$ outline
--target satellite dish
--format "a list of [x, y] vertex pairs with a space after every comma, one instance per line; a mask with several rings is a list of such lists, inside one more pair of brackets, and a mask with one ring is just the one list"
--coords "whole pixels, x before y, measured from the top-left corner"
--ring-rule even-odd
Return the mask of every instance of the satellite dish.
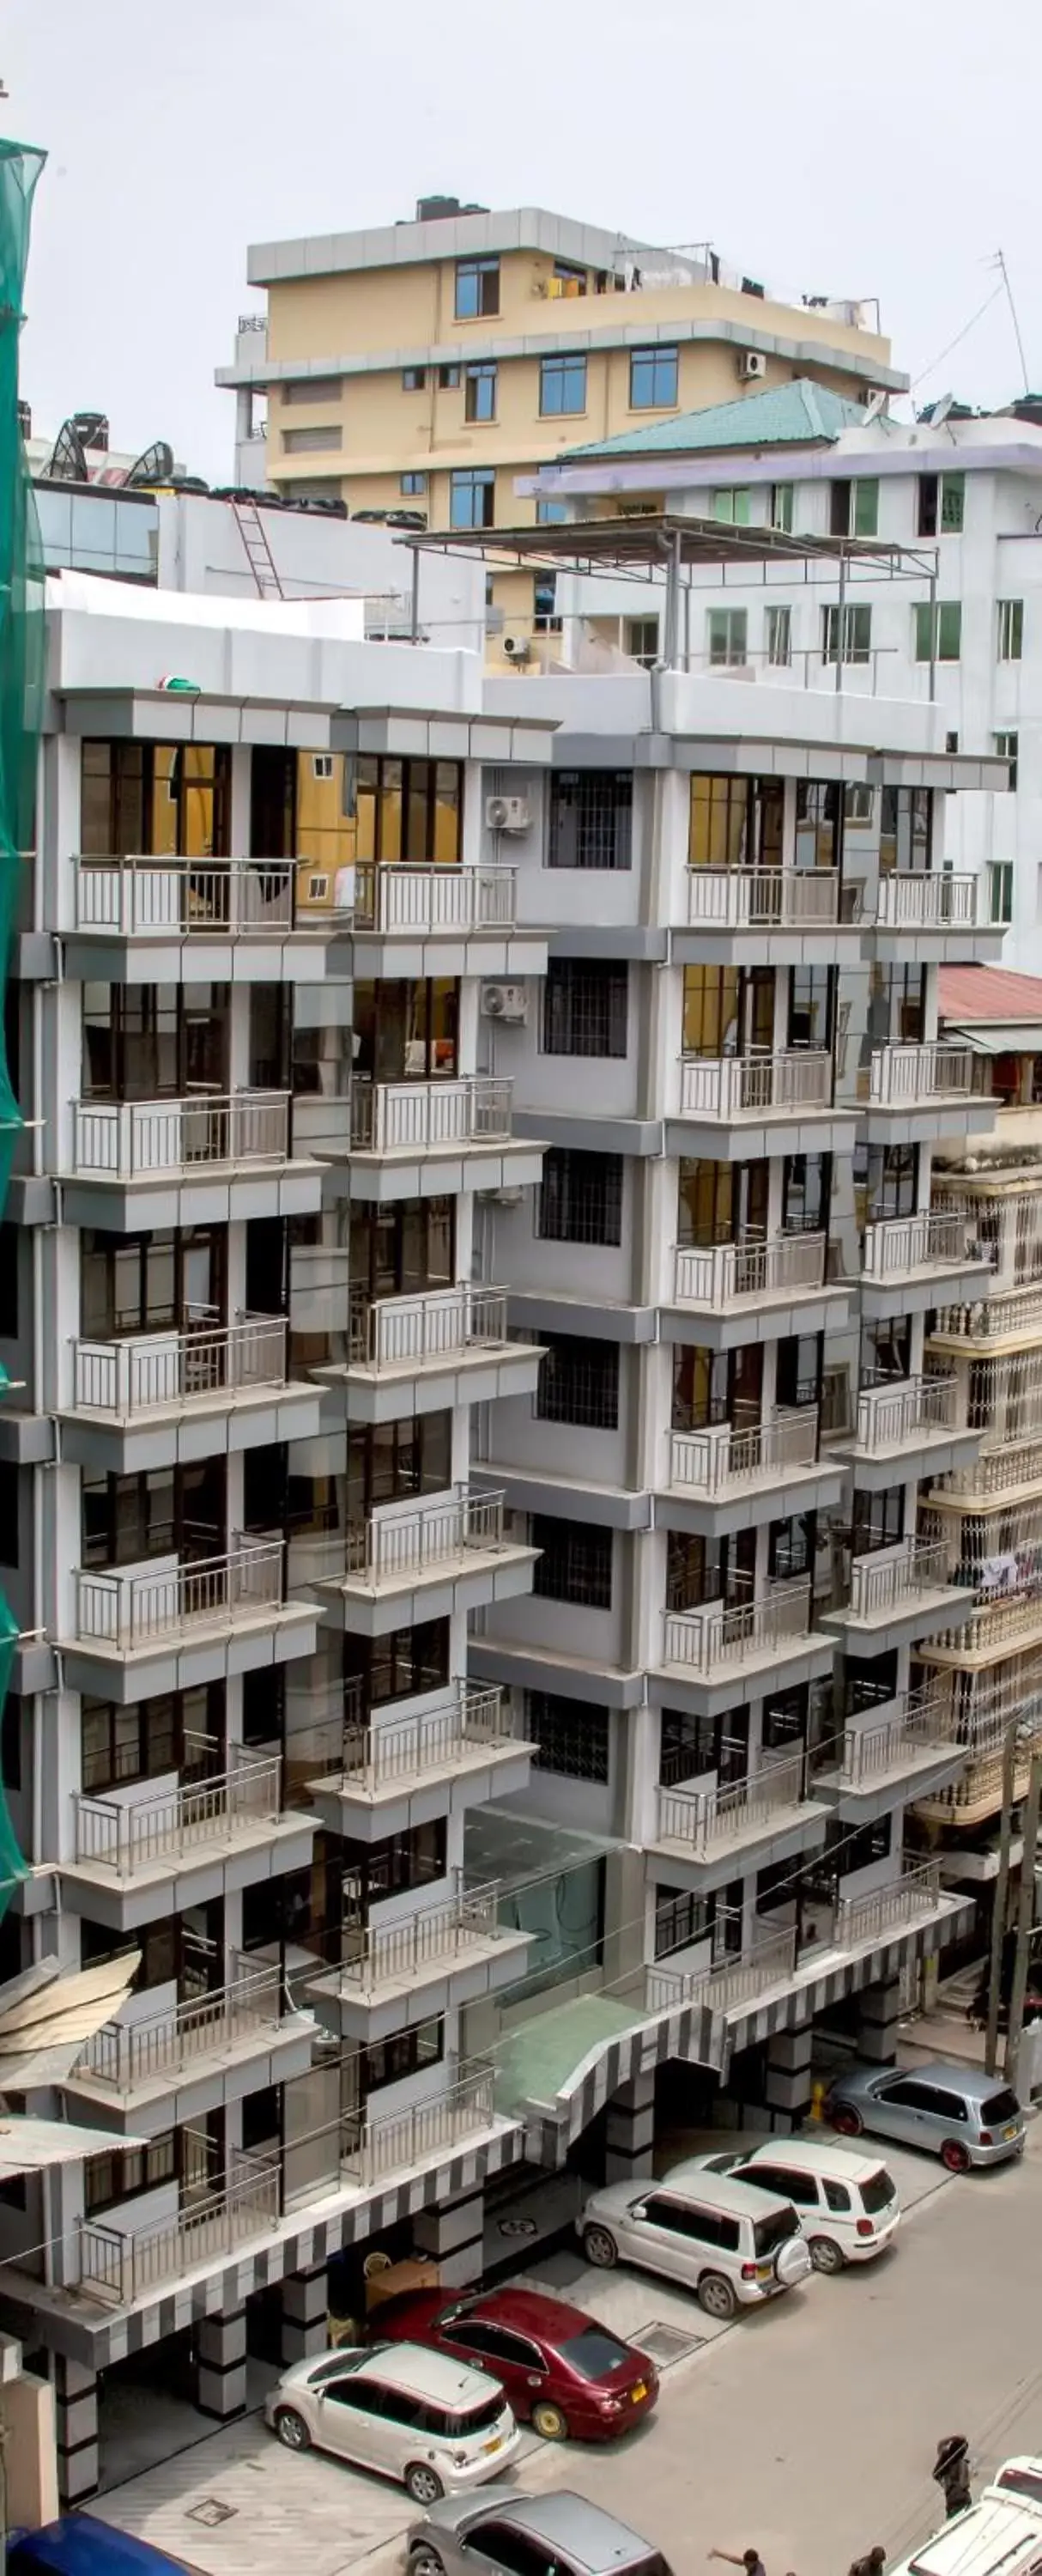
[[939, 428], [947, 418], [953, 407], [955, 399], [953, 392], [948, 392], [927, 408], [922, 417], [930, 427]]
[[886, 414], [889, 396], [886, 389], [880, 389], [872, 396], [865, 414], [865, 425]]
[[42, 480], [63, 483], [87, 483], [89, 476], [83, 445], [73, 420], [69, 419], [61, 427], [49, 460], [43, 471]]
[[135, 460], [125, 478], [125, 488], [138, 488], [168, 482], [173, 472], [174, 462], [173, 451], [167, 443], [161, 440], [153, 443]]

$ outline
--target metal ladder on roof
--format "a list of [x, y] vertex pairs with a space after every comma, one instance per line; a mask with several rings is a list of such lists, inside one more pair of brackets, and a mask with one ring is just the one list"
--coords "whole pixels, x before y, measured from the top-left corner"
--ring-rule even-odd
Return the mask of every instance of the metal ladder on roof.
[[254, 502], [237, 500], [233, 504], [234, 513], [258, 593], [263, 598], [285, 598], [282, 586], [259, 510]]

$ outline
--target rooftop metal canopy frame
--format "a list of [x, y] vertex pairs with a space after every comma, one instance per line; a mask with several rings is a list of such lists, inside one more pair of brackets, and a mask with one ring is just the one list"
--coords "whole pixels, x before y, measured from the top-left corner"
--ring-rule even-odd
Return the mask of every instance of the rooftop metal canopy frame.
[[744, 586], [757, 571], [765, 583], [771, 566], [802, 567], [805, 585], [815, 581], [815, 567], [836, 581], [841, 645], [836, 658], [836, 690], [842, 689], [842, 609], [859, 572], [877, 578], [926, 580], [929, 586], [930, 622], [929, 699], [935, 700], [938, 548], [911, 548], [879, 539], [798, 535], [765, 527], [743, 527], [690, 515], [649, 514], [647, 518], [574, 521], [507, 528], [453, 529], [408, 534], [399, 540], [413, 552], [413, 626], [417, 632], [419, 561], [423, 551], [481, 557], [498, 569], [566, 569], [580, 575], [621, 577], [644, 581], [664, 576], [665, 608], [662, 660], [667, 669], [681, 668], [681, 602], [684, 568], [716, 568], [726, 588], [728, 571], [740, 570]]

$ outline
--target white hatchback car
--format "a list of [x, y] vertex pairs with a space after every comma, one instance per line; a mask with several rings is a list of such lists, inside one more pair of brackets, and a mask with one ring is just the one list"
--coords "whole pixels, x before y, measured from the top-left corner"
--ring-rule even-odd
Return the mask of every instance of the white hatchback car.
[[287, 2447], [300, 2453], [314, 2446], [400, 2482], [417, 2504], [427, 2506], [444, 2496], [499, 2477], [520, 2446], [520, 2434], [506, 2397], [485, 2373], [426, 2348], [404, 2342], [358, 2350], [349, 2349], [296, 2364], [284, 2373], [265, 2401], [265, 2421]]
[[729, 2174], [782, 2195], [795, 2206], [815, 2270], [836, 2273], [847, 2264], [873, 2260], [891, 2241], [901, 2218], [897, 2187], [880, 2157], [849, 2152], [816, 2138], [776, 2136], [754, 2146], [710, 2154], [674, 2170], [674, 2174], [704, 2171]]
[[706, 2314], [729, 2320], [740, 2305], [757, 2304], [806, 2279], [813, 2267], [794, 2206], [776, 2193], [727, 2176], [687, 2167], [675, 2169], [661, 2180], [611, 2185], [593, 2194], [575, 2222], [588, 2261], [606, 2269], [620, 2258], [691, 2287]]

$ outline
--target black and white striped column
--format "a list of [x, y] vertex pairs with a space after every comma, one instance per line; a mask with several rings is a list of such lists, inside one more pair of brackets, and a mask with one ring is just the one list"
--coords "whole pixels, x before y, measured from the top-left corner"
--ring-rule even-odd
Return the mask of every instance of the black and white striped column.
[[607, 2104], [605, 2170], [606, 2182], [613, 2183], [650, 2176], [653, 2169], [655, 2082], [654, 2068], [638, 2074], [619, 2086]]
[[901, 1979], [893, 1977], [864, 1988], [859, 1998], [858, 2045], [861, 2056], [878, 2065], [896, 2065], [901, 2007]]
[[326, 2264], [285, 2276], [281, 2288], [281, 2356], [284, 2367], [323, 2354], [328, 2342], [328, 2280]]
[[483, 2268], [484, 2193], [480, 2186], [465, 2196], [418, 2211], [412, 2224], [417, 2254], [438, 2263], [441, 2281], [449, 2287], [463, 2286], [480, 2279]]
[[225, 2421], [243, 2411], [246, 2405], [246, 2312], [244, 2308], [202, 2319], [196, 2328], [197, 2374], [197, 2404], [200, 2412]]
[[813, 2025], [810, 2020], [795, 2029], [779, 2030], [770, 2036], [767, 2043], [765, 2094], [772, 2131], [788, 2134], [799, 2129], [811, 2108]]
[[78, 2505], [97, 2492], [99, 2477], [97, 2389], [96, 2373], [76, 2362], [58, 2355], [55, 2364], [56, 2439], [59, 2499], [64, 2507]]

